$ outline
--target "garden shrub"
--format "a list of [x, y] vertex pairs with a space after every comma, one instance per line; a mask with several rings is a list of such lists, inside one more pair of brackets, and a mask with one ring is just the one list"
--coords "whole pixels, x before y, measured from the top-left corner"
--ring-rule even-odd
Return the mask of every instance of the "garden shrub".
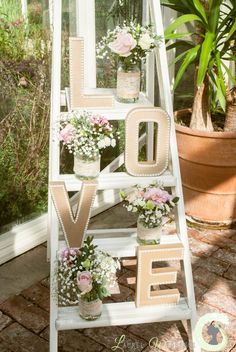
[[6, 14], [0, 13], [0, 49], [1, 53], [0, 64], [0, 162], [0, 226], [7, 224], [26, 217], [33, 213], [39, 213], [47, 209], [48, 159], [49, 115], [50, 97], [50, 74], [49, 70], [50, 64], [50, 42], [48, 32], [38, 24], [32, 24], [26, 25], [21, 19], [10, 21]]

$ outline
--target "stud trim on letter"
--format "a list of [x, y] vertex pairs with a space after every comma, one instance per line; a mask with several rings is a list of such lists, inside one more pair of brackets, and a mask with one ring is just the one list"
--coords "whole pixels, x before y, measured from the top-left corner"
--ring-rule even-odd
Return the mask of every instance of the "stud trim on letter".
[[[183, 248], [182, 244], [168, 244], [164, 245], [159, 245], [139, 246], [137, 250], [138, 263], [137, 272], [136, 304], [137, 307], [150, 305], [167, 304], [177, 304], [179, 300], [180, 296], [178, 289], [157, 290], [156, 287], [163, 284], [167, 284], [176, 283], [177, 277], [177, 270], [171, 267], [161, 268], [152, 268], [152, 263], [159, 261], [174, 260], [183, 258]], [[155, 288], [152, 292], [151, 287]]]
[[56, 211], [64, 234], [66, 242], [68, 247], [74, 248], [78, 248], [82, 245], [85, 233], [87, 229], [90, 217], [91, 209], [96, 195], [97, 187], [97, 181], [93, 181], [83, 182], [82, 185], [78, 202], [78, 204], [75, 216], [74, 216], [69, 200], [68, 194], [64, 182], [54, 181], [56, 182], [50, 182], [49, 186]]
[[[69, 51], [70, 79], [70, 84], [71, 106], [72, 110], [77, 108], [90, 107], [113, 107], [114, 103], [114, 99], [112, 95], [98, 94], [91, 94], [93, 95], [84, 94], [84, 39], [80, 37], [76, 38], [69, 37]], [[89, 61], [85, 64], [89, 65]]]
[[[166, 170], [168, 165], [170, 132], [170, 118], [164, 110], [160, 108], [147, 108], [136, 108], [130, 111], [126, 117], [125, 146], [125, 165], [128, 173], [134, 176], [157, 176], [161, 174]], [[139, 149], [139, 124], [142, 122], [155, 122], [158, 126], [156, 138], [155, 153], [156, 157], [156, 161], [148, 161], [140, 162], [138, 161]]]

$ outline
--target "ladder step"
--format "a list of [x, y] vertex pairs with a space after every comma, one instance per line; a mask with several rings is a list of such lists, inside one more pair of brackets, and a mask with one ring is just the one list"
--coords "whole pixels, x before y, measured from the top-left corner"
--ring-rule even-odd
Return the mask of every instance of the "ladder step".
[[[104, 116], [109, 120], [125, 120], [127, 114], [131, 109], [139, 107], [153, 107], [153, 105], [148, 99], [144, 93], [140, 92], [139, 96], [139, 100], [135, 103], [125, 104], [127, 103], [121, 103], [114, 99], [114, 106], [111, 108], [88, 107], [84, 107], [84, 109], [93, 113], [100, 114]], [[116, 89], [102, 88], [98, 88], [92, 89], [94, 88], [90, 89], [86, 89], [84, 90], [84, 94], [93, 95], [101, 95], [99, 94], [108, 95], [112, 95], [115, 97], [116, 93]], [[61, 103], [66, 106], [66, 92], [62, 90], [61, 97]], [[80, 110], [79, 107], [78, 110]]]
[[[165, 187], [172, 187], [176, 185], [176, 179], [169, 171], [165, 171], [162, 175], [153, 177], [136, 177], [130, 175], [125, 172], [103, 173], [100, 174], [98, 178], [98, 190], [111, 189], [115, 189], [126, 188], [131, 187], [137, 184], [142, 185], [147, 185], [155, 182], [159, 182]], [[76, 191], [80, 189], [82, 182], [73, 174], [62, 174], [58, 176], [58, 178], [52, 181], [64, 181], [66, 185], [67, 191]]]
[[[114, 237], [106, 238], [99, 238], [99, 236], [95, 236], [94, 240], [94, 244], [98, 245], [99, 249], [103, 250], [103, 251], [107, 252], [114, 257], [132, 257], [136, 256], [136, 250], [138, 246], [136, 239], [136, 228], [129, 238], [125, 236]], [[178, 236], [176, 235], [163, 235], [161, 238], [161, 245], [159, 245], [160, 251], [166, 252], [167, 247], [169, 246], [168, 251], [169, 249], [171, 255], [174, 249], [176, 256], [176, 248], [178, 252], [178, 258], [182, 260], [183, 252], [183, 247]], [[66, 247], [66, 244], [64, 240], [60, 240], [59, 243], [59, 249], [62, 249]], [[92, 234], [90, 231], [90, 235]], [[154, 246], [149, 246], [152, 247]], [[165, 256], [166, 258], [166, 253]]]
[[85, 321], [79, 317], [79, 311], [78, 307], [64, 307], [58, 309], [58, 318], [56, 321], [56, 329], [61, 330], [78, 329], [99, 327], [138, 324], [166, 321], [185, 320], [190, 319], [191, 315], [191, 311], [187, 304], [185, 298], [181, 298], [178, 304], [172, 305], [149, 306], [136, 308], [135, 303], [133, 302], [111, 303], [103, 304], [103, 311], [101, 317], [94, 321]]

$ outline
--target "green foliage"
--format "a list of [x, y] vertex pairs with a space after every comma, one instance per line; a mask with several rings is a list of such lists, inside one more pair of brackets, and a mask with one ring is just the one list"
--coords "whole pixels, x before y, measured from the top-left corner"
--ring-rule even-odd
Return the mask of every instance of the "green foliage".
[[[177, 74], [175, 84], [175, 89], [182, 80], [184, 74], [190, 65], [194, 63], [198, 68], [196, 82], [196, 86], [200, 87], [203, 83], [207, 75], [210, 79], [211, 85], [209, 88], [209, 94], [215, 90], [211, 87], [216, 87], [216, 96], [214, 93], [214, 98], [218, 99], [221, 107], [225, 112], [226, 106], [226, 100], [227, 80], [223, 73], [225, 66], [225, 60], [231, 60], [235, 62], [236, 58], [232, 55], [232, 51], [235, 46], [236, 20], [236, 5], [235, 0], [231, 0], [227, 2], [223, 0], [219, 0], [209, 1], [207, 5], [203, 6], [200, 0], [187, 0], [183, 1], [173, 0], [162, 0], [162, 5], [166, 6], [180, 12], [182, 15], [167, 27], [165, 31], [166, 41], [175, 40], [174, 44], [168, 45], [168, 49], [176, 48], [182, 46], [184, 51], [176, 58], [175, 62], [182, 61]], [[183, 41], [183, 35], [176, 35], [175, 30], [185, 23], [194, 23], [194, 33], [185, 33], [188, 37], [187, 41]], [[235, 79], [227, 69], [226, 74], [234, 87], [235, 85]]]
[[18, 20], [21, 19], [21, 1], [17, 0], [0, 0], [0, 11], [1, 15], [8, 19], [9, 22], [13, 22]]
[[135, 20], [139, 23], [142, 23], [142, 0], [114, 0], [109, 10], [109, 16], [113, 21], [115, 25], [120, 24], [121, 24], [125, 21], [130, 22]]
[[18, 12], [13, 11], [15, 5], [13, 1], [2, 1], [0, 8], [0, 50], [1, 54], [0, 63], [0, 179], [1, 186], [0, 191], [0, 226], [28, 217], [31, 213], [39, 213], [46, 210], [47, 206], [48, 143], [49, 123], [50, 83], [48, 77], [50, 76], [49, 67], [51, 46], [47, 30], [43, 29], [41, 24], [30, 23], [26, 24], [21, 18]]

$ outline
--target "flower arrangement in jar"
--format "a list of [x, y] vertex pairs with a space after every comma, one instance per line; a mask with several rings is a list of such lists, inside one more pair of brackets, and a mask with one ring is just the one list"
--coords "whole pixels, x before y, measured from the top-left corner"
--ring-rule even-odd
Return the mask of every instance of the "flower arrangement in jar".
[[66, 305], [79, 304], [79, 310], [81, 318], [88, 320], [95, 320], [102, 314], [102, 300], [106, 297], [110, 296], [110, 291], [116, 284], [116, 273], [120, 266], [118, 259], [113, 259], [110, 255], [98, 249], [96, 245], [93, 244], [93, 237], [87, 237], [82, 247], [78, 249], [70, 248], [66, 248], [59, 252], [58, 259], [58, 299], [60, 305]]
[[173, 209], [176, 205], [179, 199], [178, 197], [174, 197], [161, 187], [156, 184], [152, 184], [146, 187], [135, 186], [134, 190], [128, 195], [125, 191], [121, 191], [120, 194], [124, 202], [124, 205], [128, 211], [138, 214], [137, 229], [137, 239], [138, 243], [143, 244], [156, 244], [160, 243], [160, 239], [162, 234], [162, 228], [165, 223], [170, 220], [171, 213]]
[[[89, 179], [96, 178], [100, 172], [100, 155], [101, 151], [108, 147], [116, 147], [115, 131], [114, 128], [106, 118], [98, 114], [94, 115], [85, 111], [83, 112], [76, 112], [64, 113], [61, 115], [60, 124], [59, 139], [68, 150], [69, 152], [74, 154], [74, 173], [81, 179]], [[118, 136], [117, 131], [116, 136]]]
[[102, 38], [97, 47], [97, 57], [103, 59], [114, 59], [118, 62], [117, 81], [117, 100], [126, 103], [132, 103], [137, 101], [139, 97], [140, 85], [140, 72], [141, 60], [145, 61], [147, 54], [155, 48], [160, 38], [154, 33], [151, 25], [145, 26], [132, 22], [129, 25], [124, 22], [123, 26], [118, 26], [113, 30], [108, 30], [107, 36]]

